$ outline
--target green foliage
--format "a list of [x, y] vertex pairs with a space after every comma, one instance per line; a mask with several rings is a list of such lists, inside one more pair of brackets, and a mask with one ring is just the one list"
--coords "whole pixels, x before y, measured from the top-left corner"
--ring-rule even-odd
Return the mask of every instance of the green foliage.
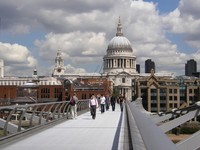
[[179, 127], [175, 128], [172, 130], [172, 134], [177, 134], [175, 135], [184, 134], [192, 134], [200, 130], [200, 127], [194, 126], [196, 127], [187, 126], [183, 126], [185, 127]]
[[114, 87], [113, 90], [113, 96], [118, 97], [119, 97], [119, 88], [118, 87]]
[[3, 129], [0, 128], [0, 137], [4, 136], [3, 135]]
[[183, 134], [192, 134], [200, 130], [200, 127], [182, 127], [180, 133]]

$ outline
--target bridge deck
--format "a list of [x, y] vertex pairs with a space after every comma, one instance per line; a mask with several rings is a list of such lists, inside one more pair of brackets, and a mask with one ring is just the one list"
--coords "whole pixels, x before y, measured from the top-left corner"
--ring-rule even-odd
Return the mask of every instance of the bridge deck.
[[92, 119], [90, 112], [80, 115], [77, 120], [68, 120], [62, 123], [45, 130], [39, 133], [36, 133], [31, 136], [25, 138], [16, 142], [1, 148], [1, 150], [42, 150], [40, 149], [49, 150], [90, 150], [117, 149], [119, 140], [119, 133], [121, 125], [120, 122], [122, 114], [118, 104], [116, 104], [116, 110], [112, 111], [110, 106], [110, 110], [102, 114], [100, 112], [97, 108], [97, 115], [95, 120]]

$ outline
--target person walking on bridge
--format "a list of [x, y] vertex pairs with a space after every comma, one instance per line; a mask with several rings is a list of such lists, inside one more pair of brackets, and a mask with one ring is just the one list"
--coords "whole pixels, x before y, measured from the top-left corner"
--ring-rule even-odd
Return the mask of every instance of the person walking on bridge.
[[110, 102], [110, 98], [109, 95], [106, 95], [105, 100], [106, 111], [110, 110], [109, 109]]
[[101, 109], [101, 113], [104, 113], [105, 111], [105, 100], [106, 100], [104, 95], [102, 94], [100, 98]]
[[98, 103], [97, 99], [93, 94], [91, 98], [89, 101], [89, 107], [91, 112], [92, 118], [93, 119], [97, 118], [96, 117], [96, 108], [98, 108]]
[[122, 97], [122, 94], [120, 94], [119, 99], [119, 101], [121, 112], [123, 112], [123, 107], [125, 99], [123, 95]]
[[76, 95], [76, 94], [75, 92], [71, 98], [69, 104], [70, 102], [71, 107], [70, 112], [71, 110], [72, 119], [77, 119], [77, 107], [78, 99]]
[[116, 111], [115, 110], [116, 99], [114, 95], [112, 95], [111, 99], [111, 103], [112, 111]]

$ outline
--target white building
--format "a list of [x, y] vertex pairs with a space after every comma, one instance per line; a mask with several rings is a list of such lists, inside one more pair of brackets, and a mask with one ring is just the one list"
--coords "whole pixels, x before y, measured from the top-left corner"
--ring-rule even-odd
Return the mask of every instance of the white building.
[[0, 78], [3, 78], [4, 76], [4, 63], [3, 59], [0, 59]]
[[84, 78], [89, 77], [95, 77], [97, 78], [102, 77], [106, 77], [110, 79], [113, 83], [113, 87], [115, 87], [119, 90], [119, 94], [123, 94], [126, 98], [130, 100], [132, 97], [132, 80], [139, 75], [136, 71], [136, 56], [134, 56], [133, 50], [130, 42], [127, 38], [123, 36], [122, 27], [122, 26], [121, 22], [119, 17], [119, 21], [118, 23], [116, 37], [112, 38], [108, 45], [107, 52], [107, 53], [103, 58], [104, 67], [103, 68], [103, 74], [97, 73], [96, 72], [94, 76], [94, 73], [78, 74], [65, 74], [64, 71], [64, 62], [61, 56], [61, 52], [59, 50], [58, 52], [55, 60], [55, 64], [53, 76], [60, 76], [65, 77], [69, 79], [80, 77]]
[[65, 69], [64, 65], [64, 61], [62, 57], [61, 51], [59, 50], [58, 49], [57, 55], [55, 59], [55, 66], [53, 72], [53, 76], [59, 76], [59, 77], [64, 74]]
[[112, 38], [108, 45], [107, 52], [103, 59], [104, 63], [104, 66], [103, 71], [104, 75], [107, 75], [110, 80], [113, 81], [113, 86], [118, 88], [120, 94], [124, 95], [129, 101], [132, 97], [132, 80], [139, 75], [136, 71], [136, 56], [134, 55], [132, 47], [130, 42], [127, 38], [123, 36], [122, 27], [122, 26], [121, 22], [119, 17], [119, 21], [118, 23], [116, 37]]

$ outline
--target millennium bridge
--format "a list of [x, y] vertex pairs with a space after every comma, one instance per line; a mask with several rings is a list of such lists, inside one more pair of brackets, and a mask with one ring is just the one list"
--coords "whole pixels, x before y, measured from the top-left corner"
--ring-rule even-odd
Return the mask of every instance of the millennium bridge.
[[198, 102], [191, 106], [186, 108], [173, 110], [173, 111], [165, 113], [155, 114], [145, 111], [141, 103], [142, 99], [138, 98], [135, 102], [127, 101], [124, 105], [124, 109], [121, 113], [119, 104], [116, 104], [116, 108], [115, 111], [109, 110], [102, 114], [97, 107], [97, 115], [95, 120], [93, 120], [88, 108], [88, 100], [80, 100], [77, 105], [78, 115], [77, 119], [71, 119], [70, 110], [70, 106], [68, 101], [59, 102], [43, 103], [24, 105], [16, 105], [0, 107], [0, 128], [2, 132], [0, 139], [0, 149], [3, 150], [77, 150], [153, 150], [196, 150], [200, 148], [200, 131], [193, 134], [187, 138], [176, 143], [174, 143], [169, 138], [166, 133], [175, 128], [197, 117], [199, 114], [200, 107]]

